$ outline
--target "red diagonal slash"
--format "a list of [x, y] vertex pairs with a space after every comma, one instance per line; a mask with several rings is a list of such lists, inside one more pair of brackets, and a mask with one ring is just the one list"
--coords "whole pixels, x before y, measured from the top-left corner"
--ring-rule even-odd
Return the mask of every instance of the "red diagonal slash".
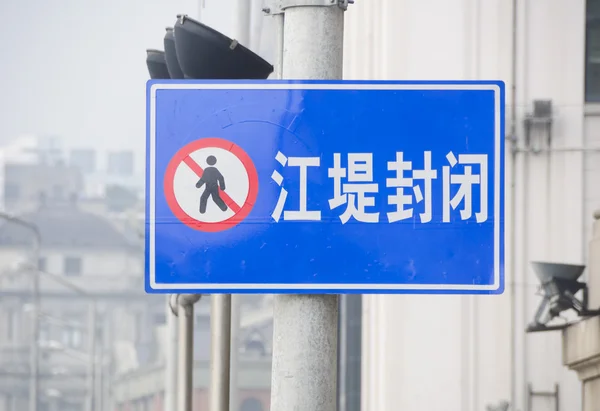
[[[242, 208], [223, 190], [219, 189], [219, 193], [221, 197], [225, 203], [233, 212], [237, 214]], [[188, 155], [182, 160], [200, 179], [204, 171], [201, 166], [200, 166]]]

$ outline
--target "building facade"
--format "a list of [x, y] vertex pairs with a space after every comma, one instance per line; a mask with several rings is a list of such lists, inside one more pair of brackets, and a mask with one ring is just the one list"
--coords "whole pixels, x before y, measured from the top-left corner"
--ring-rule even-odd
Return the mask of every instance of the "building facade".
[[[540, 261], [586, 264], [587, 244], [591, 234], [592, 211], [600, 205], [600, 120], [598, 64], [598, 0], [373, 0], [355, 2], [346, 13], [344, 78], [421, 80], [440, 79], [498, 79], [506, 82], [507, 157], [506, 162], [506, 291], [500, 296], [365, 296], [363, 317], [363, 411], [430, 409], [475, 411], [507, 401], [515, 411], [581, 410], [583, 391], [575, 373], [562, 367], [561, 333], [524, 334], [540, 301], [536, 293], [537, 281], [529, 262]], [[535, 116], [535, 101], [551, 101], [551, 114], [528, 132], [527, 119]], [[558, 409], [552, 397], [531, 396], [531, 392], [552, 392], [559, 386]]]
[[[164, 385], [165, 381], [164, 366], [155, 366], [141, 369], [121, 377], [114, 382], [115, 402], [115, 411], [164, 411]], [[236, 395], [238, 404], [237, 409], [241, 411], [270, 411], [271, 360], [267, 357], [261, 359], [241, 358], [238, 379], [238, 389]], [[192, 403], [193, 411], [204, 411], [209, 410], [209, 401], [210, 369], [209, 360], [195, 361], [194, 377], [194, 393]]]
[[[594, 210], [600, 206], [600, 68], [600, 0], [370, 0], [351, 3], [345, 16], [344, 79], [368, 80], [504, 80], [506, 87], [506, 290], [501, 296], [363, 296], [361, 410], [365, 411], [428, 410], [478, 411], [507, 402], [514, 411], [582, 410], [583, 388], [576, 373], [563, 366], [563, 343], [560, 332], [525, 334], [525, 329], [532, 320], [541, 298], [535, 293], [539, 285], [530, 263], [534, 261], [586, 264]], [[271, 18], [263, 18], [259, 30], [253, 30], [248, 42], [262, 56], [274, 62], [275, 33]], [[203, 21], [233, 37], [246, 39], [231, 20], [227, 24], [215, 17], [220, 4], [201, 0], [200, 14]], [[229, 0], [236, 11], [241, 1]], [[535, 393], [560, 393], [555, 396], [540, 396]]]
[[[240, 312], [239, 327], [232, 330], [232, 345], [238, 347], [237, 354], [231, 356], [231, 388], [230, 405], [232, 410], [243, 411], [268, 411], [270, 407], [272, 320], [272, 301], [268, 296], [252, 295], [246, 295], [238, 297]], [[166, 383], [165, 364], [168, 349], [166, 343], [166, 326], [155, 327], [158, 344], [158, 361], [154, 364], [143, 366], [121, 374], [111, 383], [114, 394], [114, 411], [163, 411], [168, 410], [164, 402], [164, 392]], [[210, 363], [210, 296], [205, 296], [195, 305], [194, 312], [195, 319], [194, 340], [194, 370], [193, 374], [194, 394], [192, 406], [194, 411], [204, 411], [209, 409]]]
[[[597, 411], [600, 407], [600, 316], [595, 316], [572, 324], [563, 331], [563, 361], [565, 365], [576, 373], [582, 385], [582, 411]], [[589, 247], [588, 269], [589, 303], [590, 308], [600, 308], [600, 208], [594, 214], [593, 234]]]
[[[111, 382], [116, 376], [157, 361], [158, 346], [153, 332], [154, 328], [164, 322], [164, 303], [161, 297], [145, 295], [143, 288], [143, 252], [141, 239], [128, 236], [114, 226], [107, 218], [81, 210], [76, 203], [60, 201], [56, 197], [38, 205], [36, 209], [19, 217], [33, 224], [40, 231], [41, 243], [38, 263], [40, 284], [39, 289], [40, 312], [38, 331], [39, 386], [38, 395], [38, 411], [55, 410], [82, 411], [91, 393], [99, 411], [113, 410]], [[0, 370], [0, 411], [19, 411], [27, 408], [29, 400], [30, 353], [32, 344], [32, 271], [22, 263], [32, 261], [32, 233], [11, 221], [0, 224]], [[96, 355], [92, 367], [91, 358], [92, 341], [94, 341]], [[90, 384], [90, 375], [94, 375], [94, 382]]]
[[[600, 206], [600, 74], [600, 0], [370, 0], [351, 3], [345, 15], [344, 79], [370, 80], [504, 80], [506, 87], [506, 236], [506, 290], [501, 296], [363, 296], [361, 409], [365, 411], [426, 410], [478, 411], [507, 402], [513, 411], [581, 410], [584, 403], [582, 385], [576, 373], [563, 366], [563, 343], [560, 332], [525, 334], [541, 299], [536, 293], [539, 284], [530, 263], [534, 261], [582, 264], [593, 258], [588, 251], [594, 210]], [[275, 33], [271, 18], [263, 18], [260, 30], [253, 30], [249, 43], [262, 56], [274, 62]], [[243, 33], [236, 32], [233, 20], [226, 24], [215, 17], [216, 2], [201, 1], [200, 15], [204, 22], [237, 38], [245, 38]], [[240, 1], [230, 0], [236, 11]], [[546, 397], [536, 393], [558, 393]]]

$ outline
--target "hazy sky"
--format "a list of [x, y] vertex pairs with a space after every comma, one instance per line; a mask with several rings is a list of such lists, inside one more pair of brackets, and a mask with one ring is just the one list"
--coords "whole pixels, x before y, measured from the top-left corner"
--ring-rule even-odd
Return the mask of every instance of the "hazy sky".
[[75, 147], [91, 146], [100, 149], [133, 149], [143, 153], [145, 133], [145, 82], [149, 78], [145, 62], [147, 48], [163, 48], [164, 27], [173, 25], [177, 14], [184, 13], [197, 18], [199, 0], [0, 0], [0, 50], [2, 57], [0, 68], [2, 91], [0, 95], [0, 145], [18, 135], [31, 133], [61, 136], [66, 146]]
[[[2, 57], [0, 68], [2, 91], [0, 95], [0, 145], [21, 134], [55, 135], [60, 137], [66, 149], [92, 147], [99, 150], [134, 149], [141, 157], [145, 148], [145, 83], [149, 77], [145, 61], [147, 48], [163, 49], [164, 28], [174, 24], [177, 14], [184, 13], [198, 19], [200, 0], [0, 0], [0, 50]], [[202, 21], [232, 37], [236, 35], [235, 0], [204, 0]], [[253, 0], [254, 21], [263, 23], [259, 0]]]

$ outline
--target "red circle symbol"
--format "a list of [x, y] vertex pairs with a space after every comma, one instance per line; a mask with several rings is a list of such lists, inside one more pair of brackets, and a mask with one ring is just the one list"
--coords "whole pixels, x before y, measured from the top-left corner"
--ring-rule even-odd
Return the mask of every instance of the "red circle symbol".
[[[258, 177], [256, 169], [248, 154], [241, 148], [232, 142], [219, 138], [204, 138], [190, 143], [179, 150], [170, 161], [166, 169], [164, 179], [164, 190], [166, 201], [170, 209], [179, 220], [190, 228], [206, 232], [219, 232], [234, 227], [246, 218], [254, 206], [258, 192]], [[225, 150], [234, 155], [242, 164], [248, 176], [248, 192], [244, 204], [237, 204], [224, 190], [219, 190], [219, 194], [230, 210], [235, 214], [222, 221], [214, 222], [205, 222], [192, 217], [182, 208], [177, 199], [174, 186], [176, 172], [183, 163], [189, 168], [200, 178], [203, 173], [203, 168], [189, 155], [204, 148], [216, 148]]]

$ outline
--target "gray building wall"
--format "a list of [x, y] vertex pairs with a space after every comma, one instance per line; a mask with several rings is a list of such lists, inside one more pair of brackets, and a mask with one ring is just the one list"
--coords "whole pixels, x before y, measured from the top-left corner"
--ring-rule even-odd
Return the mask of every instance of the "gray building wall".
[[16, 209], [21, 210], [34, 208], [42, 202], [57, 199], [68, 200], [73, 196], [79, 196], [84, 186], [82, 174], [78, 168], [62, 164], [7, 164], [5, 168], [4, 187], [5, 205], [8, 210]]

